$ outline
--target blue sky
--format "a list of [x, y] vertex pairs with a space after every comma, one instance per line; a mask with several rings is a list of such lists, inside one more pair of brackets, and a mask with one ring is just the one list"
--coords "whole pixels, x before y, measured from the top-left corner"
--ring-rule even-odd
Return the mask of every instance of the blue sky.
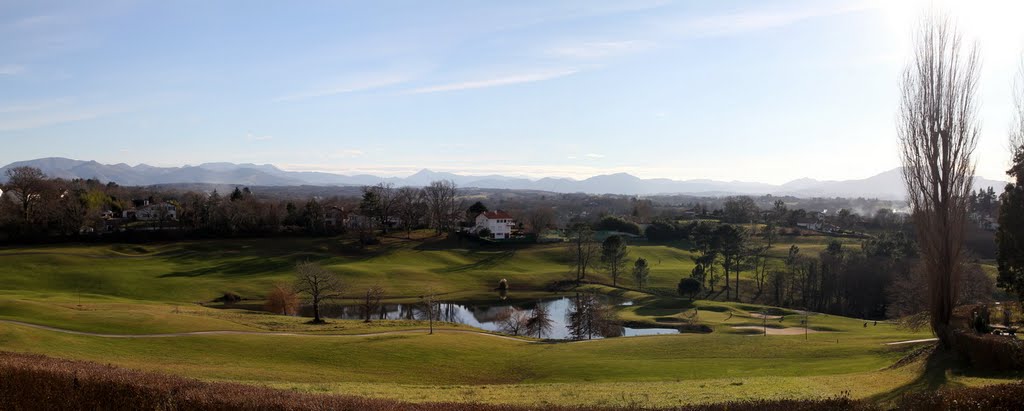
[[[736, 1], [396, 2], [265, 2], [261, 1], [69, 2], [5, 0], [0, 11], [0, 164], [39, 157], [58, 156], [112, 163], [178, 165], [217, 161], [272, 163], [285, 169], [404, 176], [423, 168], [472, 174], [582, 177], [626, 171], [642, 177], [703, 178], [780, 183], [803, 176], [824, 179], [863, 178], [898, 166], [895, 129], [898, 77], [907, 59], [911, 28], [925, 1]], [[957, 17], [966, 36], [979, 40], [984, 61], [981, 93], [983, 132], [977, 153], [979, 175], [1000, 179], [1007, 165], [1006, 137], [1012, 105], [1010, 88], [1024, 44], [1024, 27], [1012, 19], [1024, 10], [1018, 1], [943, 2]]]

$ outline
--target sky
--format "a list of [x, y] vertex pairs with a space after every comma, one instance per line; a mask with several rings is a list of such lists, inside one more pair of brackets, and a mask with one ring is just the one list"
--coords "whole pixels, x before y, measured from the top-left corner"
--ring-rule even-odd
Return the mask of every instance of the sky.
[[979, 45], [983, 62], [980, 91], [982, 132], [976, 153], [977, 175], [1000, 180], [1008, 166], [1007, 137], [1012, 107], [1012, 86], [1024, 49], [1023, 1], [632, 1], [365, 1], [361, 2], [179, 1], [89, 1], [5, 0], [0, 3], [0, 164], [43, 157], [63, 157], [100, 162], [176, 166], [209, 162], [270, 163], [287, 170], [406, 176], [424, 168], [468, 174], [580, 178], [623, 171], [644, 178], [735, 180], [780, 183], [806, 177], [824, 180], [864, 178], [899, 166], [896, 130], [898, 79], [909, 58], [913, 27], [926, 7], [940, 7], [953, 15], [965, 37]]

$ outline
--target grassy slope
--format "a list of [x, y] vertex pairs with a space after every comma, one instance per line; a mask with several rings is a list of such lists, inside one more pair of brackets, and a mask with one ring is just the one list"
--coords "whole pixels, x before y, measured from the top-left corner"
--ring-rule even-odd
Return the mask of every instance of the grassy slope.
[[[412, 400], [448, 394], [422, 386], [451, 385], [461, 399], [479, 395], [479, 384], [512, 384], [505, 393], [476, 398], [497, 401], [522, 401], [514, 394], [540, 390], [530, 401], [573, 402], [586, 393], [589, 402], [621, 400], [641, 391], [663, 404], [671, 398], [722, 399], [752, 393], [786, 395], [830, 395], [857, 385], [856, 396], [876, 395], [915, 376], [910, 371], [877, 373], [908, 349], [883, 346], [882, 342], [925, 337], [884, 325], [863, 327], [863, 321], [820, 315], [811, 317], [812, 328], [837, 332], [795, 337], [756, 337], [741, 335], [732, 326], [763, 324], [748, 314], [762, 308], [741, 304], [651, 297], [638, 293], [590, 285], [596, 291], [623, 294], [639, 303], [620, 312], [623, 319], [652, 324], [672, 324], [688, 319], [696, 306], [699, 320], [716, 328], [714, 334], [631, 338], [569, 344], [536, 344], [470, 335], [401, 335], [339, 338], [251, 336], [214, 336], [129, 340], [67, 335], [0, 323], [0, 348], [106, 362], [203, 378], [257, 382], [313, 390], [351, 390], [372, 395], [390, 395]], [[333, 239], [205, 241], [143, 246], [59, 246], [0, 250], [0, 317], [73, 329], [109, 333], [146, 333], [209, 330], [270, 330], [311, 331], [300, 319], [200, 307], [190, 302], [207, 301], [226, 291], [258, 299], [274, 282], [289, 281], [295, 262], [316, 259], [343, 276], [353, 289], [381, 282], [392, 299], [412, 299], [428, 285], [456, 299], [494, 300], [493, 288], [499, 278], [509, 278], [515, 297], [547, 295], [541, 290], [552, 281], [569, 277], [561, 246], [544, 246], [513, 249], [476, 249], [467, 244], [390, 240], [383, 246], [361, 251]], [[651, 287], [672, 290], [680, 277], [692, 269], [691, 253], [677, 246], [631, 246], [631, 258], [642, 256], [652, 263]], [[414, 322], [377, 322], [370, 325], [348, 321], [327, 327], [334, 334], [421, 327]], [[795, 238], [803, 251], [822, 247], [820, 237]], [[800, 326], [799, 316], [791, 315], [771, 326]], [[561, 394], [570, 382], [577, 388], [572, 396]], [[782, 256], [790, 244], [780, 244], [773, 249]], [[611, 282], [598, 272], [592, 280]], [[716, 394], [700, 394], [705, 386]]]
[[[181, 302], [207, 301], [229, 290], [247, 297], [260, 297], [274, 282], [289, 281], [295, 263], [306, 260], [318, 261], [339, 273], [355, 288], [379, 282], [386, 285], [390, 297], [414, 297], [427, 285], [447, 293], [457, 293], [459, 298], [490, 298], [499, 278], [509, 278], [514, 292], [543, 290], [551, 281], [570, 278], [570, 272], [563, 246], [556, 245], [515, 248], [481, 248], [469, 242], [385, 240], [385, 245], [362, 250], [333, 239], [260, 239], [225, 241], [196, 241], [172, 244], [137, 246], [59, 246], [0, 249], [0, 275], [5, 281], [4, 292], [41, 297], [59, 296], [76, 297], [80, 293], [148, 301]], [[632, 245], [629, 259], [646, 258], [652, 266], [649, 287], [673, 291], [680, 277], [688, 276], [693, 267], [692, 253], [681, 246], [653, 245]], [[803, 253], [816, 253], [823, 245], [823, 237], [784, 238], [772, 250], [773, 255], [783, 257], [792, 243], [800, 246]], [[609, 283], [606, 275], [594, 271], [589, 279]], [[626, 286], [632, 286], [631, 278], [619, 279]]]

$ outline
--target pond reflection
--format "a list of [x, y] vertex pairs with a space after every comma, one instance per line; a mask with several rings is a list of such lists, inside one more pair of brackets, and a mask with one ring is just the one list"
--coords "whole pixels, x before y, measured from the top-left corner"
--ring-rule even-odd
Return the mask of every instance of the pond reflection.
[[[499, 321], [502, 314], [511, 308], [523, 310], [531, 314], [538, 304], [542, 304], [547, 309], [552, 324], [549, 332], [545, 333], [544, 337], [550, 339], [570, 339], [570, 332], [567, 323], [567, 317], [576, 297], [562, 297], [552, 299], [524, 301], [517, 302], [503, 301], [493, 304], [481, 303], [477, 304], [443, 302], [439, 304], [435, 320], [463, 324], [489, 331], [500, 331]], [[384, 304], [372, 317], [379, 319], [427, 319], [424, 310], [417, 304]], [[322, 315], [328, 318], [345, 319], [363, 319], [361, 307], [354, 305], [326, 305], [321, 308]], [[678, 334], [679, 330], [672, 328], [648, 328], [616, 327], [603, 337]], [[631, 301], [606, 301], [610, 304], [619, 305], [631, 305]], [[303, 311], [303, 315], [311, 315], [307, 306]]]

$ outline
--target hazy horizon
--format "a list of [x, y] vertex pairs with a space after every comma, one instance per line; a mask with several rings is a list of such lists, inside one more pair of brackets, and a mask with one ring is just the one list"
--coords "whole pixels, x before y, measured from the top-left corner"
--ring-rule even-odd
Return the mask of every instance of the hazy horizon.
[[[539, 177], [531, 176], [527, 174], [505, 174], [494, 172], [470, 173], [454, 170], [435, 169], [427, 167], [423, 167], [412, 172], [399, 174], [372, 174], [377, 177], [388, 178], [406, 178], [422, 172], [445, 173], [454, 174], [465, 177], [483, 177], [496, 176], [537, 180], [545, 178], [567, 178], [577, 180], [582, 180], [593, 177], [620, 174], [626, 174], [639, 177], [629, 172], [611, 172], [580, 176], [551, 175]], [[104, 163], [97, 160], [60, 157], [45, 157], [41, 158], [21, 160], [6, 164], [0, 164], [1, 167], [26, 161], [43, 160], [49, 158], [56, 158], [80, 161], [96, 161], [105, 165], [125, 164], [132, 167], [136, 167], [142, 165], [171, 168], [182, 167], [197, 167], [208, 164], [216, 164], [221, 163], [239, 165], [272, 166], [286, 172], [322, 172], [315, 170], [297, 169], [287, 168], [271, 163], [250, 162], [240, 163], [216, 161], [197, 163], [190, 163], [163, 165], [155, 165], [142, 162], [134, 162], [124, 161], [117, 163]], [[727, 182], [737, 182], [775, 184], [756, 180], [757, 178], [728, 180], [720, 180], [699, 177], [684, 179], [671, 179], [675, 180], [699, 180], [703, 179]], [[853, 176], [849, 180], [863, 179], [891, 171], [900, 167], [883, 170], [869, 171], [865, 170], [866, 174], [862, 176]], [[343, 176], [352, 176], [366, 173], [344, 173], [332, 171], [321, 171], [325, 173]], [[812, 179], [822, 181], [829, 181], [809, 176], [803, 176], [776, 185], [806, 179]], [[655, 179], [668, 177], [640, 177]], [[987, 176], [976, 175], [987, 179]]]
[[[899, 76], [909, 56], [909, 35], [924, 2], [868, 1], [822, 2], [813, 1], [701, 3], [646, 1], [622, 5], [615, 2], [568, 2], [521, 5], [448, 4], [320, 5], [303, 8], [241, 4], [121, 3], [46, 5], [15, 1], [0, 5], [0, 86], [6, 91], [0, 99], [0, 165], [44, 156], [160, 166], [223, 162], [273, 164], [285, 170], [405, 177], [422, 169], [460, 174], [582, 178], [624, 172], [643, 178], [704, 179], [780, 184], [796, 179], [843, 180], [864, 178], [899, 166], [895, 129]], [[968, 39], [978, 39], [984, 57], [980, 94], [983, 129], [976, 155], [977, 175], [1003, 181], [1008, 161], [1006, 134], [1011, 104], [1009, 88], [1024, 45], [1024, 28], [1013, 19], [1024, 6], [1007, 0], [938, 4], [951, 10]]]

